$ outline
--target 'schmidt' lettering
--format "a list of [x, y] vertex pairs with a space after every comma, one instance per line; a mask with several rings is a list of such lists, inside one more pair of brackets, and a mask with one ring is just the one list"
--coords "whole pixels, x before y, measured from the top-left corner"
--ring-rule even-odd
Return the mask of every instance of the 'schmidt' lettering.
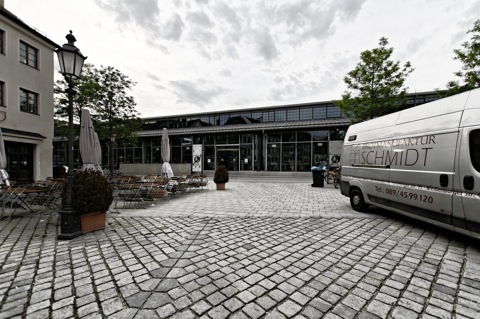
[[381, 166], [382, 164], [383, 166], [384, 161], [384, 157], [385, 151], [376, 151], [375, 154], [375, 163], [379, 162]]
[[[398, 165], [398, 159], [400, 153], [400, 162], [402, 161], [403, 153], [395, 152], [388, 152], [387, 150], [386, 159], [386, 165]], [[389, 155], [393, 153], [393, 156]]]
[[[415, 149], [407, 149], [405, 153], [405, 161], [404, 165], [407, 166], [412, 166], [416, 164], [418, 160], [419, 155], [417, 150]], [[410, 159], [411, 162], [407, 161]]]
[[420, 150], [413, 148], [404, 149], [400, 151], [394, 152], [387, 150], [379, 151], [381, 150], [374, 151], [372, 150], [368, 151], [364, 151], [360, 153], [360, 159], [359, 164], [365, 165], [383, 165], [406, 166], [413, 166], [418, 164], [426, 166], [428, 158], [429, 152], [434, 148], [429, 147], [427, 148], [421, 148]]
[[353, 158], [353, 163], [364, 165], [383, 165], [406, 166], [422, 165], [426, 166], [428, 158], [429, 152], [434, 147], [429, 147], [415, 148], [415, 146], [422, 146], [436, 144], [435, 135], [428, 135], [424, 136], [408, 138], [396, 139], [385, 141], [380, 141], [363, 144], [358, 144], [353, 148], [356, 148], [355, 154]]

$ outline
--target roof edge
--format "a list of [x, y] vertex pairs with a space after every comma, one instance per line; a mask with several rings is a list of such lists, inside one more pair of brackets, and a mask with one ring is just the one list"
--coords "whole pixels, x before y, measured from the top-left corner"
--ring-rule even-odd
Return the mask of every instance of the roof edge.
[[0, 7], [0, 14], [8, 19], [12, 22], [23, 28], [31, 33], [37, 37], [41, 38], [44, 41], [56, 48], [60, 47], [60, 45], [59, 45], [38, 31], [34, 28], [30, 26], [11, 12], [4, 7]]

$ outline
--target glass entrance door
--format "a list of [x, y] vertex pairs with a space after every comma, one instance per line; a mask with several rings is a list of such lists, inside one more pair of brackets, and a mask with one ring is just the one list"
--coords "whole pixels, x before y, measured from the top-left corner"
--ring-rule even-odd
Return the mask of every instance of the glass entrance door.
[[218, 163], [218, 165], [224, 164], [230, 172], [231, 171], [238, 171], [239, 169], [239, 146], [217, 146], [216, 149], [216, 163]]

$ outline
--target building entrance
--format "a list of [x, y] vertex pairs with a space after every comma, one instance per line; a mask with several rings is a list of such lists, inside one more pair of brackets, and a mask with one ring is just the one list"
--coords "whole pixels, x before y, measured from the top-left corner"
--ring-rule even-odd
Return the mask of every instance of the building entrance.
[[218, 163], [218, 165], [224, 164], [230, 172], [231, 171], [238, 171], [239, 169], [239, 146], [217, 146], [216, 149], [216, 163]]
[[5, 146], [7, 157], [7, 171], [9, 175], [11, 181], [16, 181], [20, 183], [29, 183], [33, 182], [34, 150], [34, 145], [32, 144], [21, 143], [5, 141]]

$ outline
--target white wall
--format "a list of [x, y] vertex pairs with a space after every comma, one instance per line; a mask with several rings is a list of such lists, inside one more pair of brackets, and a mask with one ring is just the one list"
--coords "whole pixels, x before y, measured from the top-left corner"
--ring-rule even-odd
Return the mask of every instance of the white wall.
[[[34, 163], [34, 180], [40, 180], [52, 175], [53, 137], [53, 117], [54, 111], [53, 107], [54, 65], [54, 48], [53, 44], [24, 29], [6, 18], [0, 14], [0, 28], [5, 31], [5, 54], [0, 54], [0, 80], [5, 82], [5, 93], [6, 107], [0, 107], [0, 111], [6, 111], [6, 119], [0, 123], [0, 127], [26, 132], [38, 133], [45, 138], [32, 137], [19, 134], [3, 134], [5, 141], [35, 144]], [[19, 100], [19, 93], [20, 87], [39, 94], [38, 106], [39, 114], [32, 114], [20, 111]], [[19, 59], [19, 44], [21, 40], [38, 50], [38, 69], [21, 63]]]

